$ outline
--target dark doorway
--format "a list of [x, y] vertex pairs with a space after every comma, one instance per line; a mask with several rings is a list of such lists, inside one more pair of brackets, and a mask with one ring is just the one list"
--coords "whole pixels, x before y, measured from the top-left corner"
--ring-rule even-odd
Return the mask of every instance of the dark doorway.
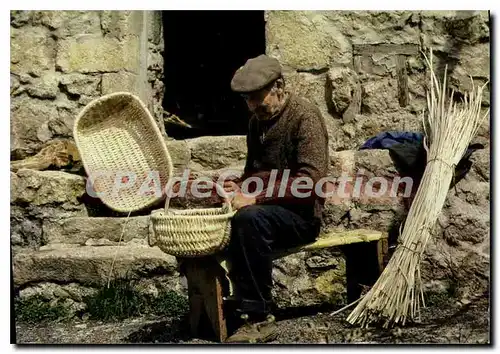
[[234, 72], [250, 58], [265, 53], [265, 24], [263, 11], [163, 11], [164, 38], [165, 88], [163, 106], [165, 110], [177, 116], [193, 128], [188, 128], [173, 124], [167, 124], [166, 129], [169, 136], [178, 139], [196, 137], [204, 135], [246, 135], [249, 115], [244, 101], [230, 89], [230, 82]]

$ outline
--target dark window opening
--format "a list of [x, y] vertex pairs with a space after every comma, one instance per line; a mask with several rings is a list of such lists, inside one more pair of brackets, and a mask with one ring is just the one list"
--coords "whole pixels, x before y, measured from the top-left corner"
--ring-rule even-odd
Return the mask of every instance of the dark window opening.
[[176, 115], [185, 122], [190, 124], [192, 128], [183, 127], [175, 124], [166, 124], [167, 135], [177, 139], [191, 138], [206, 135], [244, 135], [247, 131], [249, 114], [244, 99], [230, 90], [230, 82], [234, 72], [250, 58], [265, 53], [265, 24], [263, 11], [163, 11], [164, 41], [165, 88], [163, 106], [166, 111]]

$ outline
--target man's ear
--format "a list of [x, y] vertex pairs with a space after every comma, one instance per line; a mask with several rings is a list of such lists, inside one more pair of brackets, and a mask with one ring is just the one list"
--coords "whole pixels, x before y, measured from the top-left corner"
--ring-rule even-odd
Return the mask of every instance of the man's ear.
[[285, 86], [285, 84], [283, 78], [278, 78], [276, 81], [276, 86], [278, 89], [282, 89], [283, 90]]
[[276, 89], [276, 93], [280, 96], [284, 94], [285, 89], [284, 80], [281, 78], [280, 78], [276, 80], [275, 89]]

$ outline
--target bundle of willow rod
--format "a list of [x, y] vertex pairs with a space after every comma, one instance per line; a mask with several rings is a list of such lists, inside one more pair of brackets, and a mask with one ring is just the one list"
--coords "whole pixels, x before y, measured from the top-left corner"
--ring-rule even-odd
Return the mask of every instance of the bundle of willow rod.
[[365, 327], [372, 323], [378, 323], [387, 328], [395, 324], [404, 325], [407, 319], [413, 320], [419, 314], [420, 306], [425, 306], [420, 275], [420, 261], [433, 228], [444, 205], [454, 173], [455, 167], [462, 157], [488, 113], [481, 115], [481, 100], [484, 86], [476, 88], [472, 81], [472, 91], [464, 96], [460, 105], [453, 100], [454, 91], [446, 102], [446, 66], [442, 85], [433, 71], [431, 49], [430, 62], [424, 54], [431, 76], [430, 89], [427, 93], [427, 128], [424, 120], [425, 138], [424, 142], [427, 153], [427, 166], [409, 211], [403, 231], [399, 238], [397, 247], [386, 268], [374, 285], [347, 318], [348, 322]]

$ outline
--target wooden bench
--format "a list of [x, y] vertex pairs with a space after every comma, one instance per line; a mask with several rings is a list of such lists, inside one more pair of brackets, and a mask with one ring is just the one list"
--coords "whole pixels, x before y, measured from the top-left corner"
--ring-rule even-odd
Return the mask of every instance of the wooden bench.
[[[232, 293], [231, 281], [226, 277], [228, 266], [226, 259], [216, 256], [190, 259], [180, 259], [182, 270], [187, 279], [190, 311], [189, 319], [192, 336], [200, 338], [203, 330], [209, 328], [217, 341], [224, 342], [228, 335], [227, 323], [224, 308], [224, 298]], [[356, 300], [361, 294], [362, 285], [369, 286], [374, 283], [385, 267], [388, 261], [388, 249], [387, 234], [377, 231], [362, 229], [337, 232], [322, 233], [315, 242], [303, 246], [282, 251], [272, 256], [274, 260], [292, 254], [305, 251], [313, 251], [340, 246], [346, 257], [347, 296], [349, 302]]]

